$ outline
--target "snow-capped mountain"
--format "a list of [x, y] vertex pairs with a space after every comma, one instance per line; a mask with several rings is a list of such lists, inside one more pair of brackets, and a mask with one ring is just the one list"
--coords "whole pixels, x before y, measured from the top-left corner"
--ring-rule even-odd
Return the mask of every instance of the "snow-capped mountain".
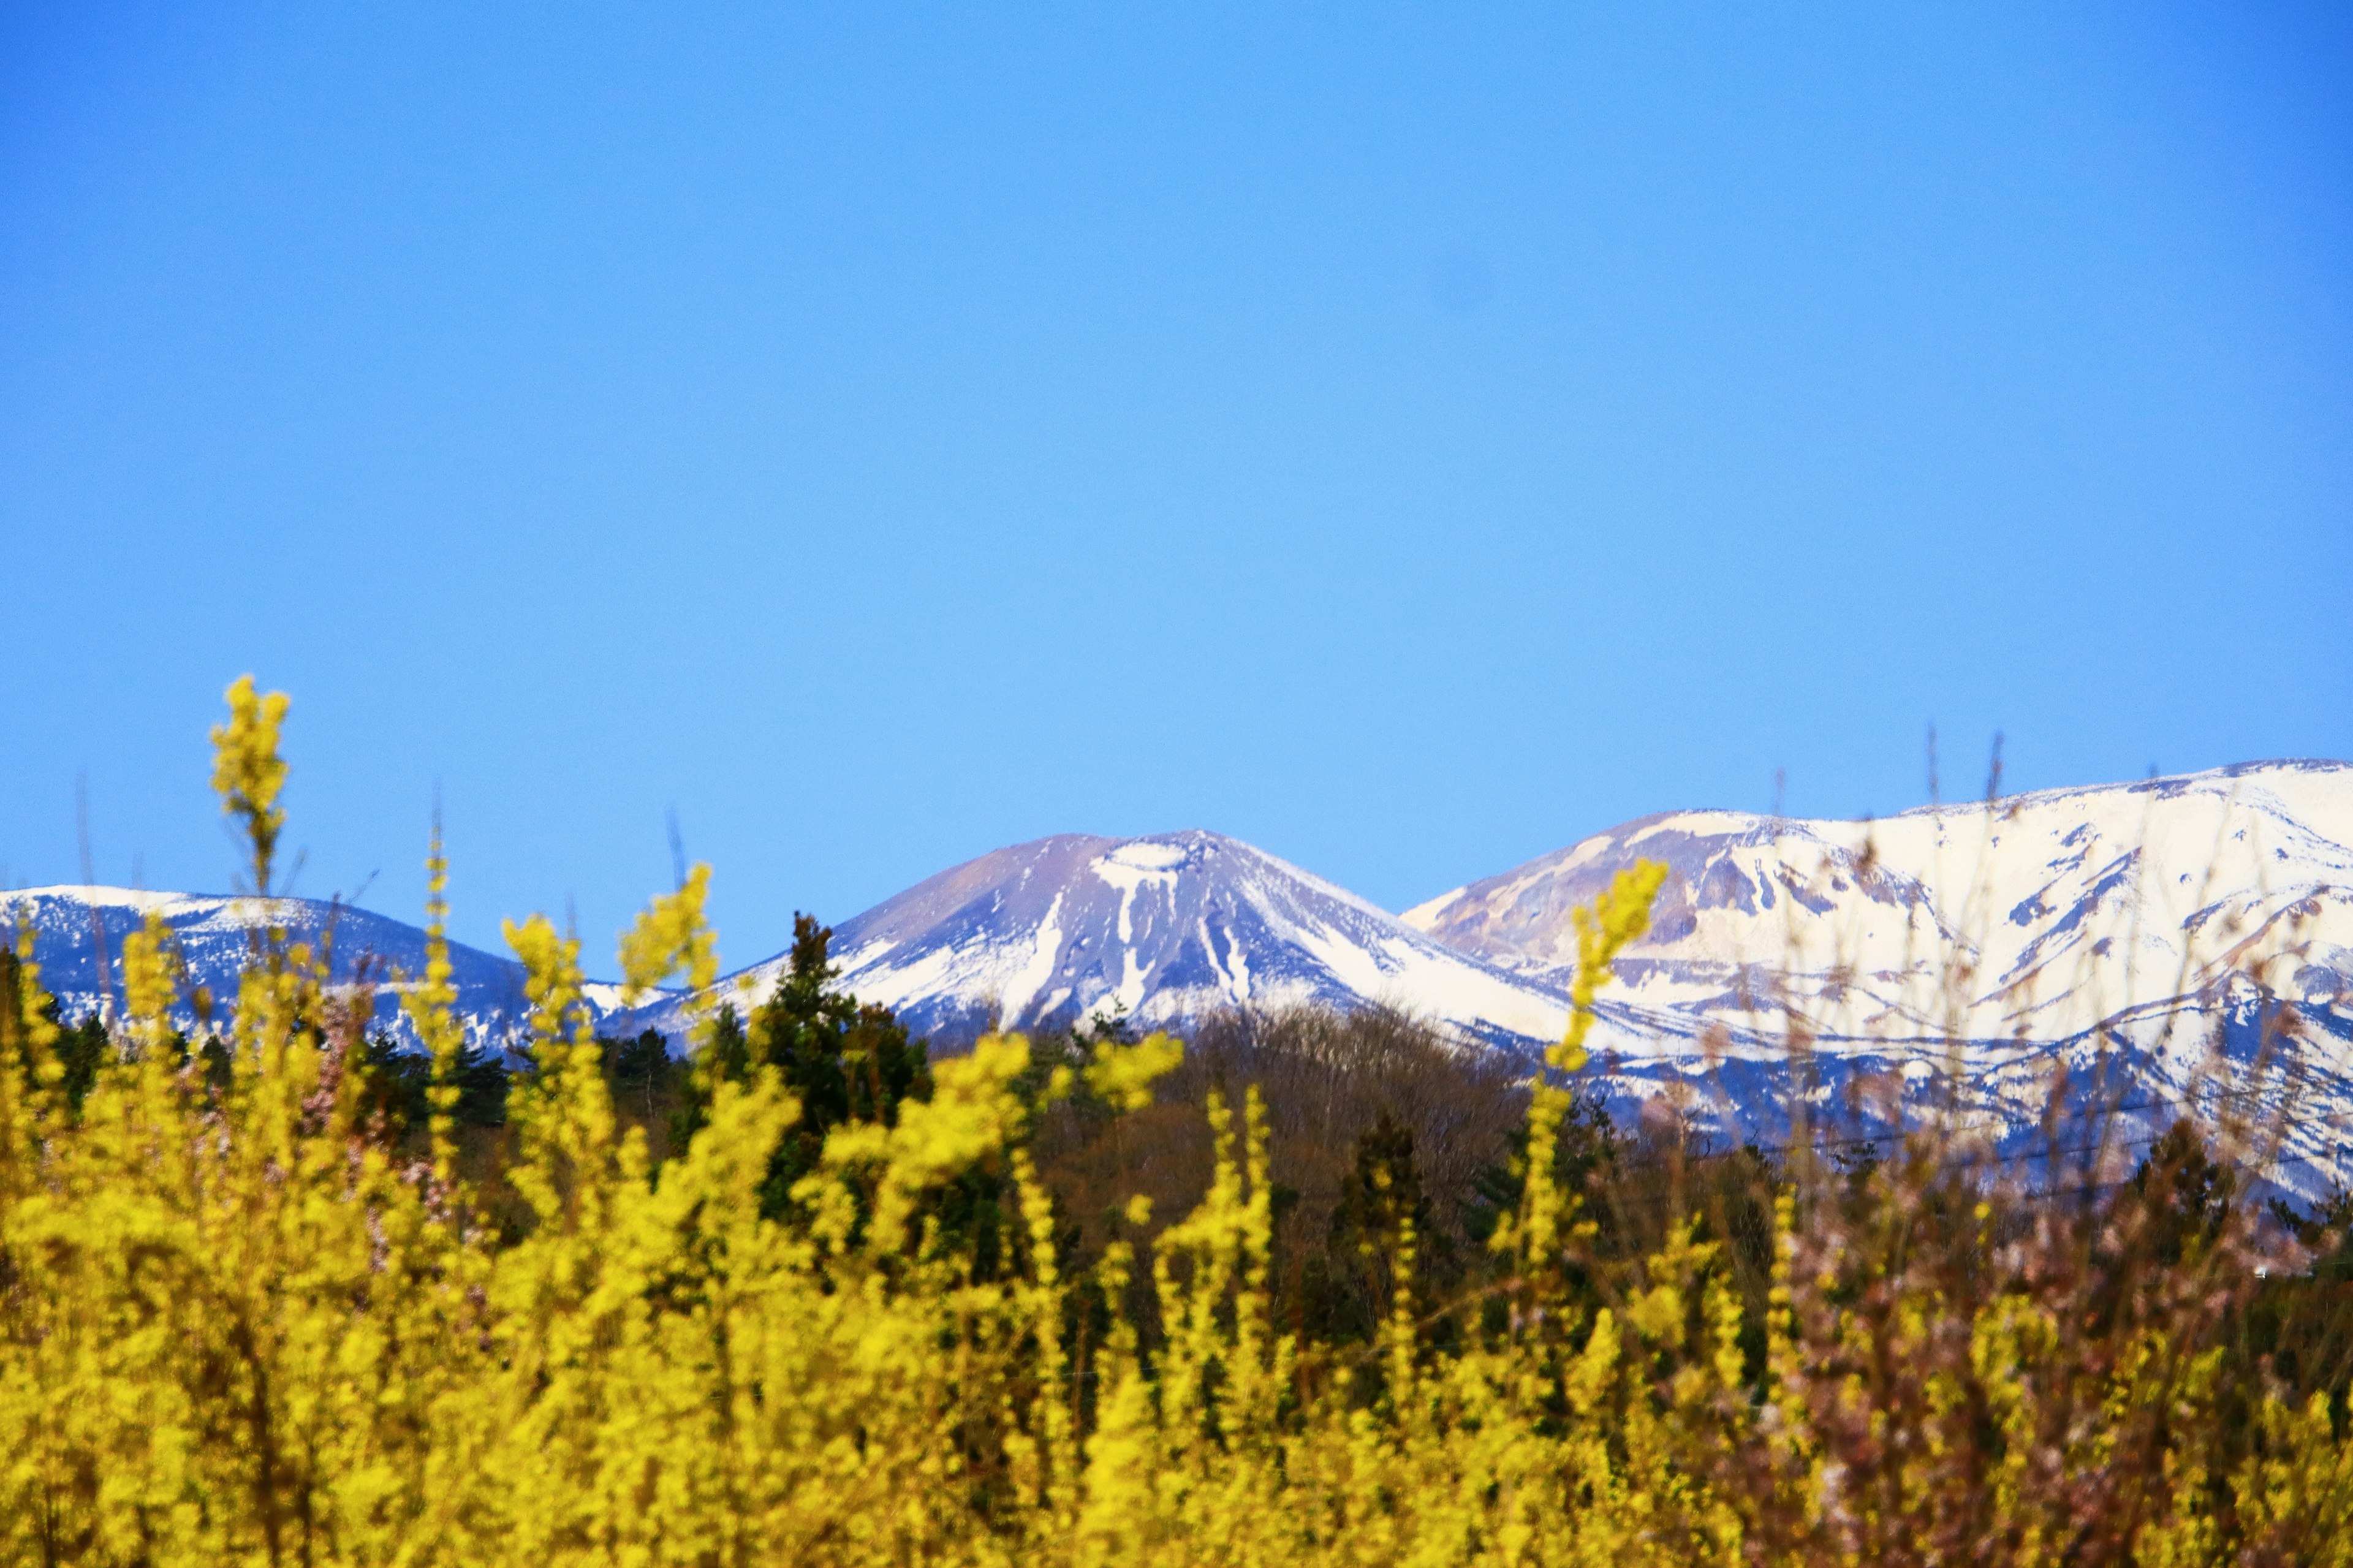
[[[124, 937], [142, 927], [151, 910], [159, 912], [186, 961], [189, 984], [231, 1002], [257, 927], [269, 923], [317, 948], [330, 942], [334, 980], [346, 983], [364, 978], [375, 985], [379, 1022], [405, 1038], [411, 1033], [399, 1012], [400, 977], [423, 973], [427, 937], [422, 929], [363, 910], [322, 900], [136, 891], [119, 888], [67, 886], [0, 893], [0, 928], [30, 925], [43, 986], [60, 999], [67, 1017], [79, 1018], [100, 1007], [103, 993], [121, 1005], [119, 957]], [[453, 942], [450, 953], [459, 1009], [475, 1043], [500, 1046], [525, 1036], [529, 1010], [521, 964]], [[594, 983], [586, 988], [590, 1005], [601, 1017], [618, 1009], [618, 986]], [[179, 1022], [192, 1024], [193, 1011], [183, 1005]]]
[[[2137, 1137], [2226, 1093], [2292, 1110], [2287, 1185], [2316, 1191], [2353, 1165], [2353, 764], [2278, 762], [2117, 786], [2049, 791], [1862, 822], [1796, 820], [1707, 810], [1646, 816], [1396, 916], [1245, 843], [1202, 831], [1123, 839], [1067, 834], [999, 850], [946, 870], [838, 925], [831, 952], [843, 986], [937, 1037], [1082, 1018], [1117, 1005], [1146, 1026], [1181, 1025], [1225, 1005], [1396, 1004], [1487, 1045], [1530, 1052], [1560, 1035], [1576, 948], [1570, 913], [1640, 858], [1669, 865], [1650, 935], [1620, 959], [1596, 1037], [1606, 1088], [1627, 1110], [1662, 1093], [1684, 1099], [1729, 1136], [1778, 1138], [1801, 1094], [1828, 1105], [1867, 1085], [1887, 1118], [1953, 1096], [2013, 1146], [2039, 1122], [2057, 1068], [2071, 1073], [2071, 1106], [2122, 1097]], [[0, 898], [35, 928], [46, 982], [77, 1016], [96, 1005], [100, 984], [93, 910], [110, 953], [153, 907], [176, 931], [197, 982], [226, 996], [259, 911], [255, 900], [57, 887]], [[280, 899], [272, 920], [312, 938], [333, 925], [338, 973], [421, 970], [423, 932], [364, 910]], [[485, 1043], [512, 1039], [525, 1012], [517, 964], [463, 946], [452, 952], [469, 1026]], [[660, 1028], [683, 1047], [684, 999], [672, 994], [620, 1013], [615, 986], [590, 987], [603, 1029]], [[786, 960], [780, 954], [721, 983], [725, 997], [765, 996]], [[389, 989], [378, 1011], [397, 1025]]]
[[[1833, 1083], [1869, 1072], [1908, 1086], [1913, 1100], [1942, 1089], [1942, 1070], [1957, 1046], [1969, 1095], [2013, 1130], [2034, 1120], [2054, 1066], [2064, 1060], [2080, 1081], [2124, 1073], [2152, 1126], [2189, 1098], [2248, 1084], [2257, 1056], [2272, 1052], [2262, 1097], [2279, 1103], [2300, 1075], [2295, 1155], [2329, 1170], [2353, 1168], [2342, 1120], [2353, 1105], [2353, 765], [2279, 762], [2116, 786], [2043, 791], [1978, 805], [1915, 810], [1875, 822], [1789, 820], [1716, 811], [1644, 817], [1408, 910], [1406, 923], [1539, 984], [1562, 984], [1576, 956], [1570, 913], [1640, 858], [1669, 865], [1650, 936], [1621, 958], [1601, 1043], [1620, 1056], [1620, 1090], [1642, 1095], [1715, 1058], [1730, 1122], [1768, 1136], [1793, 1030], [1810, 1038], [1814, 1061]], [[2293, 1039], [2275, 1031], [2284, 1001], [2302, 1021]]]
[[[1566, 1005], [1547, 982], [1525, 980], [1408, 927], [1394, 915], [1250, 845], [1209, 832], [1190, 831], [1125, 839], [1065, 834], [997, 850], [941, 873], [838, 926], [831, 949], [843, 985], [863, 1000], [890, 1005], [920, 1032], [965, 1034], [993, 1017], [1008, 1026], [1083, 1018], [1118, 1004], [1145, 1025], [1178, 1024], [1223, 1006], [1314, 1001], [1346, 1007], [1378, 1002], [1399, 1004], [1491, 1044], [1519, 1046], [1557, 1035]], [[779, 956], [721, 984], [723, 990], [765, 996], [785, 960]], [[671, 1005], [647, 1011], [658, 1026], [674, 1027], [679, 1009]]]

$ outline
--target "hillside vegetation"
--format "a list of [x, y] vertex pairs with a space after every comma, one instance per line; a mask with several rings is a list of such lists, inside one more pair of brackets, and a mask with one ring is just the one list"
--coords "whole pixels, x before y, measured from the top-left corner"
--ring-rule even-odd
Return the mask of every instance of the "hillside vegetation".
[[[699, 1019], [690, 1066], [650, 1039], [599, 1040], [583, 1001], [579, 943], [539, 915], [506, 928], [534, 1005], [527, 1068], [508, 1082], [469, 1047], [453, 1009], [437, 842], [427, 968], [402, 994], [427, 1055], [411, 1066], [369, 1040], [374, 996], [332, 977], [332, 953], [258, 922], [237, 994], [209, 998], [197, 1039], [173, 1030], [181, 989], [160, 923], [122, 944], [123, 1016], [65, 1027], [26, 940], [0, 977], [0, 1562], [111, 1564], [965, 1563], [2353, 1563], [2353, 1446], [2346, 1435], [2344, 1204], [2313, 1215], [2258, 1209], [2261, 1128], [2179, 1126], [2143, 1160], [1995, 1164], [1958, 1123], [1869, 1147], [1816, 1131], [1781, 1149], [1707, 1150], [1667, 1116], [1621, 1130], [1579, 1091], [1596, 989], [1646, 922], [1660, 868], [1624, 871], [1578, 917], [1571, 1021], [1535, 1079], [1390, 1015], [1231, 1014], [1194, 1037], [997, 1035], [936, 1062], [891, 1016], [833, 989], [822, 929], [807, 922], [774, 993]], [[216, 737], [216, 788], [251, 844], [254, 889], [268, 892], [282, 817], [284, 699], [239, 681]], [[710, 986], [719, 970], [701, 867], [641, 916], [617, 953], [628, 986]]]

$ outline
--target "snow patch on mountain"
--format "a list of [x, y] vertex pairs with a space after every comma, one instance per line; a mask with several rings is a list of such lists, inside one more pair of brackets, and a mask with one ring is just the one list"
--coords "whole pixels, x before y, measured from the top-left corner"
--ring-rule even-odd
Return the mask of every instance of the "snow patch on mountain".
[[[1148, 1026], [1183, 1024], [1222, 1006], [1314, 1001], [1349, 1008], [1380, 1001], [1411, 1008], [1478, 1039], [1517, 1047], [1556, 1036], [1567, 1015], [1563, 997], [1412, 930], [1366, 901], [1248, 844], [1213, 833], [1190, 831], [1128, 839], [1066, 834], [998, 850], [944, 872], [839, 925], [833, 942], [842, 985], [865, 1001], [889, 1005], [922, 1032], [965, 1035], [994, 1020], [1006, 1028], [1076, 1020], [1118, 1005]], [[768, 994], [786, 961], [780, 955], [722, 984], [722, 994]], [[682, 1010], [670, 1004], [654, 1011], [659, 1026], [675, 1022]]]
[[[936, 1037], [1075, 1021], [1118, 1005], [1145, 1026], [1181, 1026], [1227, 1005], [1394, 1004], [1481, 1043], [1530, 1054], [1561, 1036], [1577, 945], [1570, 915], [1641, 858], [1670, 867], [1647, 936], [1621, 955], [1594, 1036], [1599, 1079], [1624, 1109], [1665, 1095], [1732, 1136], [1774, 1142], [1799, 1114], [1836, 1114], [1861, 1090], [1892, 1121], [1953, 1100], [2012, 1145], [2039, 1125], [2055, 1075], [2066, 1075], [2071, 1115], [2101, 1086], [2121, 1087], [2129, 1139], [2151, 1136], [2181, 1110], [2253, 1091], [2289, 1119], [2284, 1184], [2315, 1191], [2353, 1165], [2353, 764], [2263, 763], [2124, 785], [2042, 791], [1994, 803], [1917, 809], [1876, 822], [1787, 819], [1712, 809], [1647, 816], [1395, 915], [1246, 843], [1199, 830], [1129, 838], [1065, 834], [997, 850], [942, 872], [839, 925], [832, 950], [841, 985]], [[338, 982], [379, 984], [378, 1017], [400, 1033], [394, 976], [423, 970], [423, 931], [367, 911], [321, 902], [51, 887], [0, 898], [34, 928], [44, 980], [78, 1016], [100, 1002], [100, 961], [153, 910], [173, 929], [197, 982], [227, 999], [258, 924], [274, 923], [313, 943], [332, 938]], [[478, 1042], [519, 1039], [527, 1012], [518, 964], [455, 945], [459, 1005]], [[667, 993], [624, 1013], [618, 988], [597, 983], [587, 993], [604, 1031], [659, 1027], [684, 1045], [685, 998]], [[709, 1000], [765, 998], [787, 961], [781, 954], [730, 977]], [[2298, 1019], [2292, 1046], [2282, 1045], [2283, 1005]]]
[[[426, 963], [426, 934], [420, 928], [341, 902], [294, 898], [153, 892], [100, 886], [56, 886], [0, 893], [0, 929], [30, 927], [42, 985], [59, 999], [68, 1019], [121, 1007], [122, 940], [157, 913], [187, 965], [188, 989], [202, 988], [214, 999], [216, 1019], [236, 998], [238, 975], [264, 929], [275, 928], [330, 957], [331, 984], [374, 986], [376, 1025], [406, 1042], [415, 1039], [398, 999]], [[496, 1049], [527, 1038], [529, 1008], [520, 963], [453, 942], [449, 950], [458, 1010], [472, 1044]], [[583, 989], [593, 1016], [601, 1020], [620, 1012], [621, 987], [591, 981]], [[194, 1005], [185, 997], [174, 1018], [184, 1030], [198, 1026]]]
[[[1409, 910], [1405, 923], [1534, 983], [1560, 986], [1574, 969], [1572, 910], [1641, 858], [1669, 866], [1649, 935], [1620, 957], [1596, 1043], [1618, 1058], [1621, 1092], [1641, 1096], [1675, 1083], [1743, 1085], [1718, 1096], [1725, 1121], [1745, 1135], [1768, 1135], [1788, 1112], [1787, 1073], [1793, 1038], [1801, 1039], [1826, 1098], [1865, 1078], [1903, 1086], [1902, 1097], [1926, 1101], [1955, 1080], [2011, 1135], [2034, 1122], [2062, 1067], [2079, 1083], [2127, 1077], [2142, 1137], [2189, 1103], [2253, 1091], [2292, 1116], [2291, 1158], [2316, 1173], [2353, 1172], [2353, 765], [2287, 761], [2105, 787], [2047, 790], [1976, 805], [1922, 808], [1875, 822], [1797, 820], [1710, 810], [1649, 816]], [[2281, 1004], [2293, 1004], [2302, 1022], [2292, 1041], [2279, 1029]]]

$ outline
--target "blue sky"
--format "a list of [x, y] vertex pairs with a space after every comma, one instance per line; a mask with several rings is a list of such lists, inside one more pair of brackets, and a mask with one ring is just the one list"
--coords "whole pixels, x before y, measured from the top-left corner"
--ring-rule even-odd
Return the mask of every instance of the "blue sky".
[[99, 879], [216, 890], [234, 862], [204, 784], [220, 689], [242, 670], [290, 691], [297, 888], [414, 918], [436, 787], [449, 826], [459, 935], [491, 942], [501, 914], [572, 910], [594, 954], [670, 871], [665, 815], [713, 862], [723, 952], [747, 961], [784, 945], [796, 907], [839, 920], [958, 859], [1049, 832], [1219, 828], [1398, 908], [1651, 809], [1722, 805], [1823, 815], [1888, 813], [1926, 800], [1925, 731], [1939, 728], [1947, 795], [1977, 790], [1997, 730], [2015, 787], [2088, 783], [2270, 756], [2353, 754], [2353, 25], [2341, 8], [2108, 6], [117, 6], [69, 4], [0, 12], [0, 563], [6, 608], [0, 881], [78, 881], [75, 780], [86, 774]]

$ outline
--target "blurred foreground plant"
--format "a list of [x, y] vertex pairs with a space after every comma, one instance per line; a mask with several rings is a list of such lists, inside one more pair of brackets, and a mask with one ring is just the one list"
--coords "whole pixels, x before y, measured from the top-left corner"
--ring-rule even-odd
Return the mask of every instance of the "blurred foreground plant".
[[[126, 1016], [86, 1093], [69, 1098], [29, 945], [0, 978], [0, 1562], [111, 1563], [2353, 1563], [2353, 1453], [2326, 1395], [2295, 1403], [2231, 1342], [2256, 1279], [2251, 1215], [2227, 1203], [2189, 1226], [2145, 1184], [2093, 1205], [2023, 1204], [1930, 1158], [1893, 1158], [1857, 1178], [1784, 1180], [1771, 1197], [1769, 1301], [1757, 1333], [1729, 1258], [1677, 1189], [1656, 1246], [1609, 1249], [1555, 1158], [1596, 987], [1645, 924], [1657, 871], [1628, 873], [1582, 921], [1576, 1009], [1534, 1092], [1514, 1206], [1491, 1231], [1491, 1268], [1448, 1302], [1418, 1297], [1416, 1205], [1386, 1199], [1391, 1166], [1366, 1163], [1358, 1234], [1383, 1256], [1385, 1318], [1369, 1347], [1303, 1344], [1272, 1310], [1273, 1192], [1261, 1104], [1208, 1096], [1216, 1169], [1206, 1197], [1149, 1247], [1118, 1237], [1073, 1276], [1027, 1141], [1037, 1110], [1085, 1089], [1117, 1116], [1141, 1112], [1182, 1052], [1173, 1040], [1103, 1041], [1081, 1070], [1034, 1071], [1022, 1037], [990, 1037], [906, 1096], [831, 1124], [779, 1202], [772, 1187], [802, 1109], [775, 1064], [754, 1050], [699, 1079], [691, 1140], [659, 1167], [611, 1101], [573, 940], [538, 916], [507, 929], [529, 976], [535, 1070], [513, 1090], [503, 1180], [522, 1211], [501, 1222], [452, 1152], [464, 1030], [452, 1011], [440, 847], [433, 847], [428, 962], [403, 999], [432, 1061], [427, 1153], [405, 1158], [371, 1129], [358, 1071], [375, 999], [269, 923], [283, 700], [237, 684], [216, 784], [251, 836], [256, 935], [228, 1023], [226, 1073], [174, 1048], [174, 965], [158, 923], [125, 949]], [[716, 975], [701, 868], [622, 942], [628, 986]], [[980, 1176], [1009, 1220], [984, 1233], [943, 1197]], [[1131, 1308], [1148, 1279], [1149, 1332]]]

